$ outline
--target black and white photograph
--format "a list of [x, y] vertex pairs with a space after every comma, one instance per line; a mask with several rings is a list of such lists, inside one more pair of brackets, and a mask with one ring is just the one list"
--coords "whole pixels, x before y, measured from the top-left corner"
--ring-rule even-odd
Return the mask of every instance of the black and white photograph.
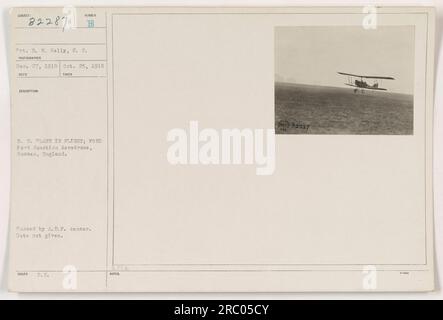
[[277, 134], [331, 134], [354, 135], [412, 135], [414, 115], [414, 26], [380, 26], [375, 29], [366, 29], [362, 26], [322, 26], [304, 27], [279, 26], [275, 28], [275, 130]]

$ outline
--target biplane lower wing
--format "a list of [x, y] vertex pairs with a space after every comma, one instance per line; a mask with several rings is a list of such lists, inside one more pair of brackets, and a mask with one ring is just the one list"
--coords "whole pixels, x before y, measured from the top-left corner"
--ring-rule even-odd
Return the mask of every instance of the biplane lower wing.
[[386, 88], [374, 87], [364, 87], [353, 85], [354, 84], [345, 83], [345, 85], [353, 87], [360, 89], [376, 90], [381, 91], [387, 91], [387, 89]]

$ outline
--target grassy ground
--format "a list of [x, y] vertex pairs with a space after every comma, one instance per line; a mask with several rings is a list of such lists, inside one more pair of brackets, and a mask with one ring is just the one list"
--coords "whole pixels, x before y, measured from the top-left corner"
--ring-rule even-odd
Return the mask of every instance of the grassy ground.
[[353, 92], [352, 88], [344, 88], [328, 87], [281, 83], [275, 83], [275, 127], [276, 133], [285, 134], [368, 134], [401, 135], [413, 134], [413, 96], [387, 92], [377, 92], [365, 90], [364, 94]]

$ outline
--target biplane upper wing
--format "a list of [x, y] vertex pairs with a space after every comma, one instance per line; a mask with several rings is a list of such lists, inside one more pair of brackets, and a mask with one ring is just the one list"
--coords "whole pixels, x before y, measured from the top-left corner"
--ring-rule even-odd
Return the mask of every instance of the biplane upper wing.
[[392, 77], [378, 76], [368, 76], [352, 74], [340, 72], [338, 72], [338, 74], [350, 76], [362, 78], [371, 79], [377, 79], [392, 80], [396, 80]]

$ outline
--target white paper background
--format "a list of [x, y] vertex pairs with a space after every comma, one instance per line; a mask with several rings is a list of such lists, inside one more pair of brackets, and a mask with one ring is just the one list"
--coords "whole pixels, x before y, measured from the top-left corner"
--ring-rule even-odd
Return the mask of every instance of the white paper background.
[[[29, 0], [25, 1], [15, 0], [2, 0], [0, 6], [2, 13], [0, 17], [0, 299], [95, 299], [100, 298], [121, 299], [235, 299], [442, 299], [441, 284], [440, 278], [443, 270], [443, 210], [443, 149], [442, 140], [443, 134], [442, 111], [441, 104], [443, 97], [443, 90], [438, 90], [442, 85], [443, 75], [439, 61], [443, 54], [440, 49], [443, 28], [441, 24], [443, 17], [443, 0], [425, 1], [410, 1], [390, 0], [368, 1], [344, 0], [340, 1], [332, 0], [315, 1], [311, 0], [275, 0], [244, 0], [240, 1], [228, 0], [173, 1], [169, 0], [160, 1], [138, 0], [103, 0], [93, 1], [73, 0], [69, 1], [55, 0]], [[122, 6], [165, 5], [224, 6], [275, 6], [298, 5], [310, 6], [314, 4], [319, 6], [344, 5], [369, 5], [373, 4], [386, 6], [403, 5], [424, 5], [437, 7], [436, 60], [435, 107], [434, 174], [435, 187], [434, 191], [435, 205], [435, 239], [437, 283], [437, 290], [432, 293], [371, 293], [365, 294], [340, 293], [266, 294], [179, 294], [175, 293], [171, 294], [39, 294], [16, 294], [7, 292], [7, 244], [9, 209], [10, 157], [10, 105], [8, 75], [8, 53], [9, 48], [8, 19], [8, 8], [15, 6], [62, 6], [66, 5], [83, 6]]]

